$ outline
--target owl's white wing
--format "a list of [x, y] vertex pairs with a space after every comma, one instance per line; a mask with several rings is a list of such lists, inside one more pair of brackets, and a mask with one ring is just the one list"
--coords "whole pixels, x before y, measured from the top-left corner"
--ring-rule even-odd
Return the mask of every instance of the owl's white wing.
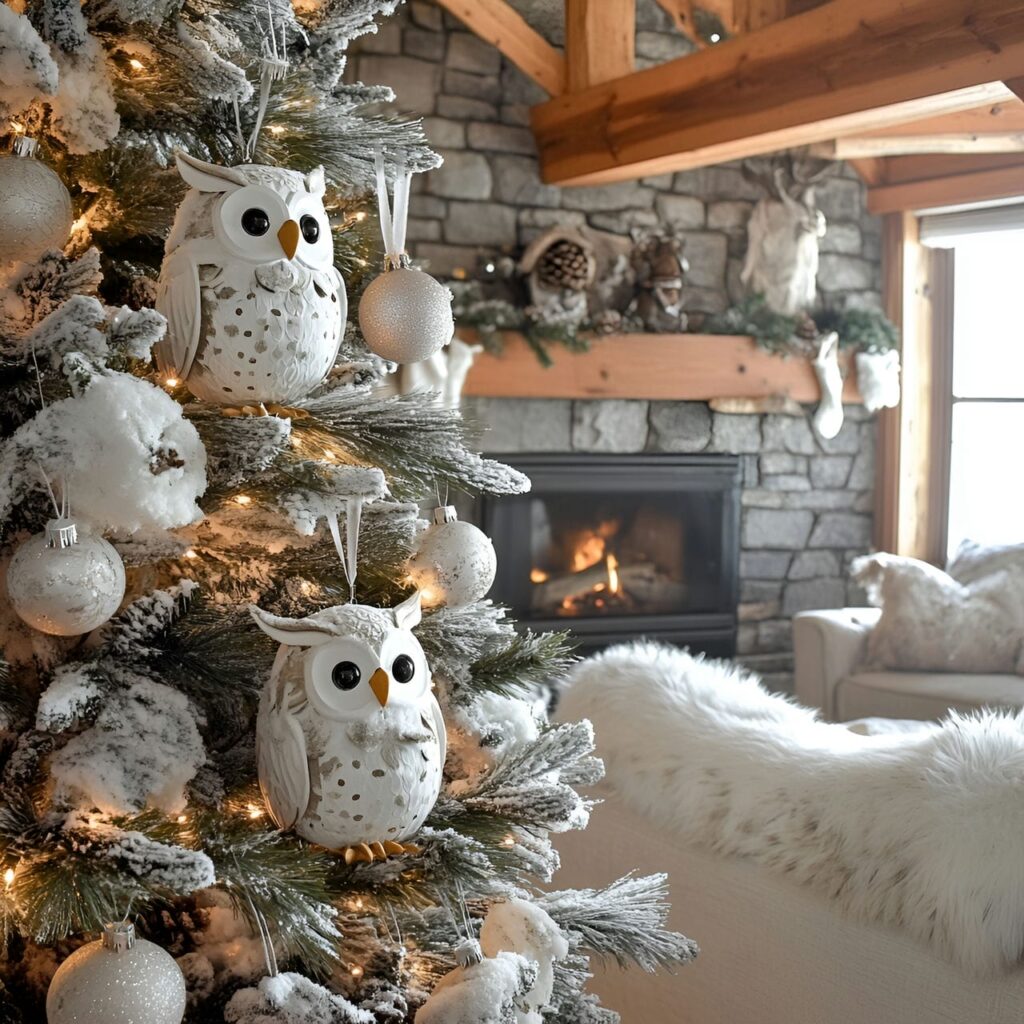
[[443, 771], [446, 758], [447, 746], [446, 728], [442, 712], [439, 703], [433, 693], [429, 693], [430, 711], [434, 729], [436, 733], [440, 749], [440, 764]]
[[165, 259], [157, 285], [156, 308], [168, 321], [167, 335], [156, 347], [157, 366], [162, 373], [171, 373], [183, 379], [187, 378], [196, 355], [199, 343], [201, 299], [197, 255], [187, 242]]
[[282, 829], [290, 829], [305, 811], [310, 799], [310, 785], [305, 736], [298, 721], [286, 708], [277, 707], [270, 701], [261, 702], [257, 725], [257, 755], [260, 784], [275, 823]]

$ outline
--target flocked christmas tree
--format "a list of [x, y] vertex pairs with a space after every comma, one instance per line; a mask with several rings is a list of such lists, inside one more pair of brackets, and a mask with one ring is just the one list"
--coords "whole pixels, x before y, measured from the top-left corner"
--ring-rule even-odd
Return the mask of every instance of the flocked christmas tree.
[[0, 688], [0, 1020], [142, 1022], [206, 1021], [356, 1024], [615, 1021], [584, 991], [590, 954], [655, 968], [691, 959], [694, 945], [665, 929], [664, 878], [623, 878], [602, 891], [560, 892], [545, 886], [559, 864], [548, 834], [586, 825], [588, 804], [574, 789], [600, 777], [587, 723], [551, 726], [543, 713], [549, 687], [572, 661], [564, 636], [523, 633], [484, 595], [495, 570], [489, 541], [443, 506], [424, 522], [419, 502], [433, 493], [522, 493], [529, 481], [467, 448], [463, 422], [428, 393], [391, 397], [376, 387], [397, 362], [428, 357], [452, 335], [447, 294], [402, 252], [410, 176], [438, 164], [416, 123], [372, 114], [389, 90], [342, 82], [346, 47], [399, 2], [395, 0], [30, 0], [0, 7], [0, 115], [10, 152], [0, 158], [0, 498], [6, 578], [0, 617], [5, 663]]

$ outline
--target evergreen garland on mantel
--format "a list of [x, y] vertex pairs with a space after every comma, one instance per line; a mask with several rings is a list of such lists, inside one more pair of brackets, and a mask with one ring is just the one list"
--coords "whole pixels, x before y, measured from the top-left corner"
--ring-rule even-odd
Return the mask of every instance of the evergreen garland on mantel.
[[[858, 308], [821, 310], [799, 316], [790, 316], [773, 312], [759, 294], [747, 298], [723, 312], [705, 317], [691, 317], [691, 333], [750, 336], [762, 349], [781, 356], [812, 356], [816, 348], [815, 340], [832, 331], [838, 333], [840, 349], [878, 353], [897, 348], [899, 341], [898, 328], [880, 312]], [[578, 325], [569, 321], [536, 319], [524, 309], [504, 300], [484, 298], [478, 282], [449, 282], [455, 297], [453, 308], [458, 326], [476, 329], [481, 342], [489, 352], [500, 353], [503, 347], [503, 331], [520, 333], [544, 366], [552, 365], [551, 345], [561, 345], [573, 352], [588, 352], [593, 341], [615, 334], [644, 332], [642, 324], [628, 313], [614, 319], [586, 320]]]

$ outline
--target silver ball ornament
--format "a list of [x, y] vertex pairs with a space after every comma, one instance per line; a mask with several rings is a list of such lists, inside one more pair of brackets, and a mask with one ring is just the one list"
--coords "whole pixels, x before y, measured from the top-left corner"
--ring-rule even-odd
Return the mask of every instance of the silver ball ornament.
[[[70, 195], [61, 178], [49, 167], [32, 156], [4, 155], [0, 157], [0, 263], [15, 261], [34, 262], [48, 249], [62, 250], [68, 239], [74, 219]], [[33, 147], [27, 147], [26, 152], [31, 153]]]
[[407, 267], [401, 267], [383, 273], [370, 284], [362, 296], [359, 307], [359, 324], [367, 345], [377, 356], [397, 363], [415, 363], [425, 360], [450, 342], [455, 330], [449, 290], [425, 272]]
[[434, 521], [420, 536], [416, 549], [408, 564], [408, 574], [421, 593], [427, 605], [443, 604], [452, 607], [466, 606], [483, 598], [494, 582], [497, 566], [496, 555], [491, 540], [476, 525], [458, 520], [456, 510], [451, 505], [434, 509]]
[[186, 985], [181, 971], [174, 959], [161, 946], [135, 937], [133, 924], [125, 922], [105, 926], [102, 939], [80, 947], [59, 967], [52, 980], [47, 994], [46, 1009], [48, 1024], [181, 1024], [186, 1007]]
[[101, 536], [89, 534], [79, 537], [74, 523], [66, 519], [51, 520], [43, 533], [34, 536], [20, 545], [7, 568], [7, 588], [12, 607], [19, 617], [31, 627], [50, 635], [75, 636], [87, 633], [106, 622], [117, 611], [125, 591], [125, 574], [123, 562], [115, 548]]

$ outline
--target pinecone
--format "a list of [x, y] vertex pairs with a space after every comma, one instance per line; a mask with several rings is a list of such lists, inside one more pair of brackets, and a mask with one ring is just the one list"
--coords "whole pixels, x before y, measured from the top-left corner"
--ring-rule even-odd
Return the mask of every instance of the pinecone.
[[592, 280], [593, 272], [593, 257], [588, 248], [578, 242], [567, 239], [562, 239], [553, 243], [541, 256], [536, 265], [535, 271], [538, 281], [546, 287], [552, 289], [565, 289], [578, 292], [584, 291]]

